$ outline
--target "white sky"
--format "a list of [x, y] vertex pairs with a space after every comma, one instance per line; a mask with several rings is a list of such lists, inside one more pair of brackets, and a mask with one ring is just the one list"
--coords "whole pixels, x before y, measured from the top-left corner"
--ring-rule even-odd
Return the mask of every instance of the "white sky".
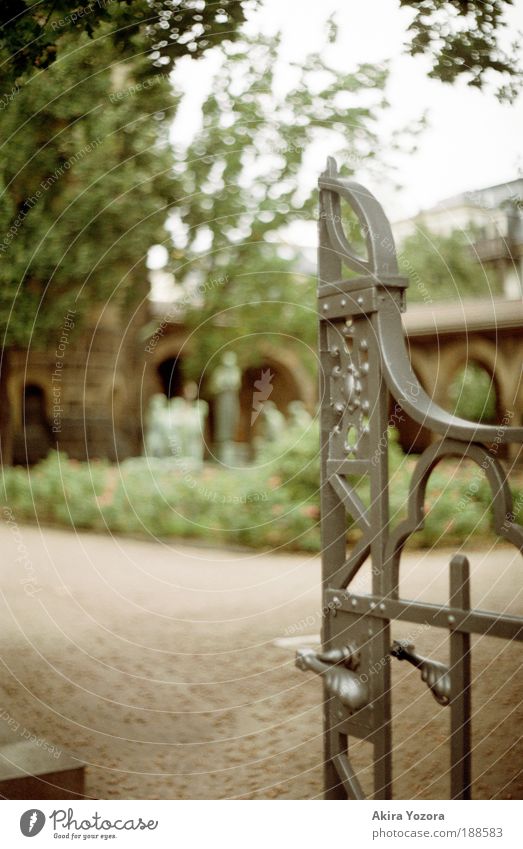
[[[389, 120], [392, 126], [400, 127], [428, 112], [429, 126], [419, 139], [419, 153], [397, 161], [399, 182], [405, 187], [400, 193], [391, 191], [390, 197], [381, 198], [391, 217], [400, 218], [432, 205], [442, 198], [464, 191], [514, 179], [523, 165], [523, 95], [514, 106], [500, 105], [493, 92], [482, 93], [464, 84], [450, 86], [427, 78], [426, 71], [429, 66], [427, 60], [404, 56], [403, 45], [406, 39], [406, 27], [412, 16], [410, 10], [400, 10], [397, 0], [316, 0], [265, 0], [263, 9], [264, 27], [282, 27], [285, 38], [282, 49], [295, 59], [314, 48], [320, 23], [334, 11], [340, 27], [341, 60], [347, 68], [363, 61], [378, 62], [391, 60], [391, 75], [387, 93], [391, 104]], [[510, 28], [505, 35], [512, 41], [523, 27], [523, 2], [516, 0], [510, 18]]]
[[[412, 15], [409, 10], [400, 10], [397, 0], [305, 0], [264, 0], [262, 7], [251, 15], [250, 30], [269, 34], [281, 29], [283, 36], [281, 55], [285, 61], [298, 61], [321, 45], [320, 35], [325, 21], [334, 11], [340, 30], [340, 46], [336, 55], [336, 64], [348, 72], [361, 62], [382, 62], [390, 59], [391, 73], [387, 94], [391, 107], [383, 126], [384, 135], [394, 127], [400, 128], [428, 113], [429, 126], [418, 139], [419, 151], [413, 155], [387, 159], [397, 167], [395, 178], [403, 187], [397, 192], [392, 184], [369, 185], [383, 205], [389, 217], [394, 220], [409, 216], [441, 199], [457, 193], [514, 179], [523, 172], [523, 94], [513, 106], [499, 104], [493, 90], [480, 92], [461, 83], [450, 86], [427, 78], [428, 60], [408, 57], [403, 52], [407, 25]], [[189, 59], [180, 63], [174, 77], [177, 87], [188, 93], [185, 104], [173, 126], [173, 140], [187, 142], [198, 125], [198, 104], [206, 93], [216, 58], [210, 55], [198, 64]], [[511, 42], [523, 28], [523, 0], [515, 0], [505, 37]], [[314, 168], [313, 183], [324, 166], [323, 157]]]

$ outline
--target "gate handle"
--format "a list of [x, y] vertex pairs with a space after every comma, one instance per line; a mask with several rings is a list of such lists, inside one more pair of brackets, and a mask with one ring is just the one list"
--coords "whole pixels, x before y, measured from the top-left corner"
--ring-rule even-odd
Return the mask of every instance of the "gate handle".
[[324, 682], [329, 693], [338, 698], [351, 714], [368, 704], [369, 698], [368, 687], [349, 666], [356, 666], [358, 662], [357, 650], [350, 646], [341, 649], [336, 649], [322, 653], [317, 653], [313, 648], [299, 648], [296, 653], [296, 666], [303, 671], [311, 670], [324, 677]]
[[440, 705], [445, 706], [449, 705], [451, 694], [451, 680], [450, 671], [446, 665], [437, 661], [423, 657], [414, 653], [415, 646], [404, 639], [399, 641], [394, 641], [390, 650], [390, 654], [400, 660], [405, 660], [421, 670], [421, 679], [426, 683], [435, 699]]

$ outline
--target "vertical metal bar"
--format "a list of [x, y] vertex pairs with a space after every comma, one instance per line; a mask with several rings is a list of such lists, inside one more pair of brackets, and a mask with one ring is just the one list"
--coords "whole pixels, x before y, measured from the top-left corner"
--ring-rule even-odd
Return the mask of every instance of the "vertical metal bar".
[[[336, 417], [329, 403], [329, 377], [332, 364], [327, 341], [327, 323], [320, 318], [319, 327], [320, 371], [319, 385], [321, 412], [320, 421], [321, 495], [322, 578], [322, 592], [332, 586], [337, 586], [335, 579], [346, 559], [346, 515], [344, 506], [328, 482], [327, 463], [329, 452], [329, 436], [336, 423]], [[324, 786], [326, 799], [346, 799], [347, 795], [332, 759], [340, 753], [339, 736], [331, 720], [331, 707], [332, 697], [324, 687], [324, 711], [323, 715], [324, 737]], [[319, 290], [323, 284], [341, 279], [341, 260], [339, 254], [331, 248], [326, 227], [323, 193], [320, 192], [319, 241], [318, 264]], [[330, 648], [331, 632], [331, 618], [326, 614], [322, 626], [322, 642], [324, 648]]]
[[[388, 475], [388, 392], [382, 377], [381, 358], [373, 321], [369, 326], [369, 337], [366, 341], [369, 347], [369, 377], [368, 382], [371, 413], [369, 424], [369, 446], [375, 450], [370, 475], [370, 519], [372, 531], [371, 544], [372, 574], [372, 591], [383, 598], [387, 594], [388, 582], [384, 569], [385, 563], [385, 548], [388, 536], [389, 518]], [[390, 643], [390, 625], [388, 620], [384, 620], [382, 625], [376, 633], [370, 636], [373, 665], [377, 663], [380, 671], [372, 685], [374, 720], [378, 730], [374, 745], [374, 799], [392, 798], [392, 734], [390, 680], [390, 664], [382, 662], [389, 656]]]
[[[471, 669], [470, 634], [454, 630], [450, 636], [451, 714], [451, 799], [471, 799], [471, 785], [472, 781], [471, 764]], [[455, 555], [450, 561], [450, 606], [470, 610], [469, 561], [464, 555]]]

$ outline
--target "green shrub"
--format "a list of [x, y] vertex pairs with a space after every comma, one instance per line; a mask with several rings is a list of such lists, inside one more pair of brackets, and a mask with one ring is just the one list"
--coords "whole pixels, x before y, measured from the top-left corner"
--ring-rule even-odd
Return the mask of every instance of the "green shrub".
[[[10, 507], [18, 520], [144, 536], [188, 538], [214, 544], [276, 549], [283, 548], [318, 551], [320, 547], [319, 514], [319, 440], [317, 423], [312, 423], [304, 430], [288, 427], [279, 440], [261, 447], [255, 463], [247, 467], [230, 471], [208, 464], [198, 471], [169, 459], [134, 458], [115, 466], [105, 462], [80, 463], [54, 452], [30, 471], [19, 467], [4, 469], [0, 502]], [[424, 546], [461, 544], [472, 536], [483, 538], [491, 529], [491, 505], [489, 487], [476, 466], [470, 474], [470, 465], [449, 460], [442, 463], [433, 471], [427, 491], [425, 526], [414, 538], [414, 544]], [[408, 486], [417, 459], [403, 455], [392, 431], [389, 453], [391, 524], [395, 525], [406, 516]], [[362, 501], [369, 503], [369, 481], [361, 479], [357, 486]], [[523, 503], [523, 489], [514, 492], [519, 504]], [[352, 537], [352, 522], [348, 516], [349, 541]]]

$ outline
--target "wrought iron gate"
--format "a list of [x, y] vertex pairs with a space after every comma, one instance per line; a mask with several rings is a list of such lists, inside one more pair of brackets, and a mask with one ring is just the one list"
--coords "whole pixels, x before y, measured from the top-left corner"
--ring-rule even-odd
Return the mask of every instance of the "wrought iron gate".
[[[505, 442], [523, 442], [523, 429], [475, 424], [448, 414], [426, 395], [411, 367], [404, 342], [401, 314], [405, 307], [406, 279], [399, 275], [391, 227], [379, 203], [366, 188], [338, 176], [334, 159], [329, 159], [326, 171], [320, 176], [319, 314], [322, 486], [322, 557], [324, 608], [332, 612], [324, 619], [322, 652], [302, 648], [297, 655], [297, 666], [320, 673], [324, 679], [325, 798], [365, 798], [349, 758], [349, 735], [373, 743], [375, 800], [392, 797], [392, 754], [390, 672], [389, 655], [414, 664], [437, 701], [450, 712], [451, 799], [471, 798], [471, 697], [470, 634], [485, 634], [511, 640], [523, 640], [523, 618], [470, 609], [468, 560], [464, 555], [454, 555], [449, 566], [449, 604], [444, 606], [399, 598], [399, 567], [403, 547], [410, 535], [422, 527], [425, 491], [432, 469], [445, 457], [467, 458], [481, 466], [491, 487], [495, 532], [523, 551], [523, 529], [514, 522], [512, 498], [503, 469], [492, 448]], [[441, 437], [421, 454], [411, 480], [407, 519], [391, 530], [389, 522], [387, 435], [390, 397], [413, 420]], [[450, 650], [448, 666], [416, 654], [415, 647], [404, 642], [391, 643], [390, 620], [403, 620], [449, 630]], [[345, 201], [356, 216], [366, 242], [367, 257], [358, 256], [348, 240], [343, 225], [341, 200]], [[351, 582], [370, 555], [372, 567], [372, 594], [352, 593]], [[347, 512], [362, 532], [358, 544], [347, 554]], [[370, 484], [370, 507], [366, 507], [356, 492], [354, 479], [365, 476]], [[359, 276], [343, 279], [344, 264]]]

